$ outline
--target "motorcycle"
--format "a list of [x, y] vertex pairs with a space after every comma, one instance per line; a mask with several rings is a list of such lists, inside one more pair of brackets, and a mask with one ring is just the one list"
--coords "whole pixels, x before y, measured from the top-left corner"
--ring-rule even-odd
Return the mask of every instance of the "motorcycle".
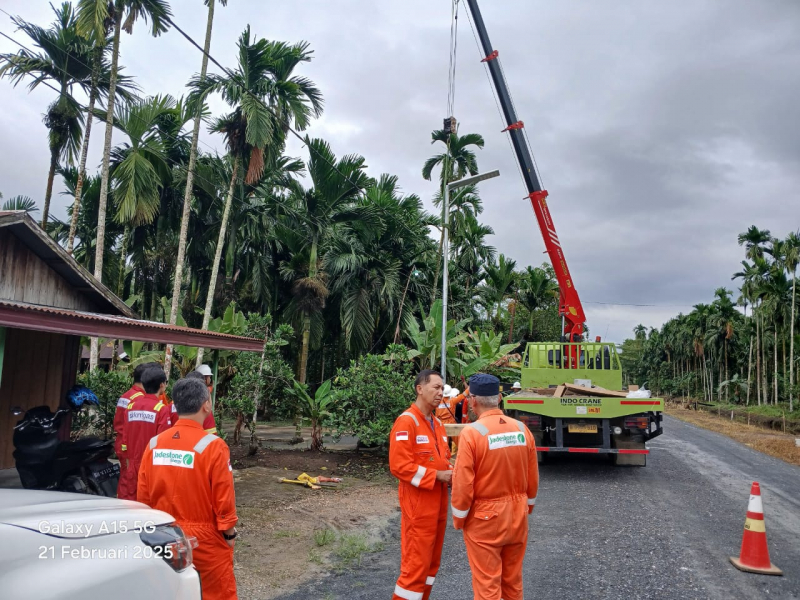
[[[60, 408], [54, 414], [48, 406], [40, 406], [29, 409], [14, 428], [13, 441], [15, 449], [13, 455], [22, 485], [25, 489], [44, 489], [116, 497], [120, 471], [119, 465], [108, 460], [114, 450], [112, 441], [91, 437], [72, 442], [58, 440], [59, 426], [65, 415], [80, 408], [83, 403], [98, 404], [96, 397], [90, 392], [88, 397], [84, 392], [77, 407], [72, 392], [69, 398], [72, 408]], [[16, 417], [24, 413], [22, 409], [16, 408], [11, 410]]]

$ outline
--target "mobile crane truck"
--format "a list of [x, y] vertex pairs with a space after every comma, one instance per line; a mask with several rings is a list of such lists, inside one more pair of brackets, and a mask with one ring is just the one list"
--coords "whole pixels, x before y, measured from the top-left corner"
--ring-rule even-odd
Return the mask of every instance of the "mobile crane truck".
[[[622, 369], [615, 345], [601, 342], [599, 336], [594, 343], [584, 341], [585, 314], [567, 264], [546, 200], [548, 192], [542, 188], [523, 129], [525, 124], [518, 119], [500, 64], [498, 51], [493, 48], [476, 0], [466, 0], [504, 117], [514, 150], [542, 236], [560, 288], [559, 313], [562, 319], [563, 333], [560, 342], [528, 343], [524, 352], [521, 370], [522, 391], [503, 399], [508, 413], [526, 423], [536, 440], [539, 459], [559, 453], [586, 453], [611, 455], [616, 465], [645, 466], [648, 452], [644, 442], [662, 433], [663, 398], [629, 398], [622, 391]], [[581, 382], [590, 384], [580, 387], [573, 385]]]

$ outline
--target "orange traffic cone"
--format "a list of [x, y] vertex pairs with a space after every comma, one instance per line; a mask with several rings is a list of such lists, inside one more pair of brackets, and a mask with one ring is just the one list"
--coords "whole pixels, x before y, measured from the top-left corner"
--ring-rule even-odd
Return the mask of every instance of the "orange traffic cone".
[[741, 549], [739, 558], [730, 556], [730, 560], [735, 567], [746, 572], [778, 576], [783, 575], [782, 571], [771, 563], [768, 550], [764, 517], [760, 488], [758, 482], [753, 482], [751, 490], [747, 514], [745, 523]]

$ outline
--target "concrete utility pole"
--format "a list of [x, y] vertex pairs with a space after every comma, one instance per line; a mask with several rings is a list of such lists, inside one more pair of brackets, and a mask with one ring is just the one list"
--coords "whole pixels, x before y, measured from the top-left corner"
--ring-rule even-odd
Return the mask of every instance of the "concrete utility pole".
[[443, 245], [443, 266], [442, 297], [443, 301], [442, 308], [441, 356], [441, 373], [443, 380], [446, 380], [447, 307], [448, 299], [449, 275], [448, 262], [449, 264], [449, 199], [450, 191], [489, 179], [497, 177], [501, 174], [498, 169], [484, 174], [480, 174], [446, 184], [445, 186], [443, 204], [443, 230], [444, 234]]

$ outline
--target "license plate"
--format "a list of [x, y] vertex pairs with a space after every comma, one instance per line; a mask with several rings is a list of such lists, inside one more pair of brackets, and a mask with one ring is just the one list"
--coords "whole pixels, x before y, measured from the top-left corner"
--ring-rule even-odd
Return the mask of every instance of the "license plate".
[[598, 426], [595, 424], [568, 424], [568, 433], [591, 433], [596, 434], [598, 431]]
[[112, 465], [103, 469], [99, 471], [95, 472], [95, 478], [99, 481], [104, 481], [116, 476], [119, 477], [120, 473], [120, 468], [118, 464], [112, 464]]

